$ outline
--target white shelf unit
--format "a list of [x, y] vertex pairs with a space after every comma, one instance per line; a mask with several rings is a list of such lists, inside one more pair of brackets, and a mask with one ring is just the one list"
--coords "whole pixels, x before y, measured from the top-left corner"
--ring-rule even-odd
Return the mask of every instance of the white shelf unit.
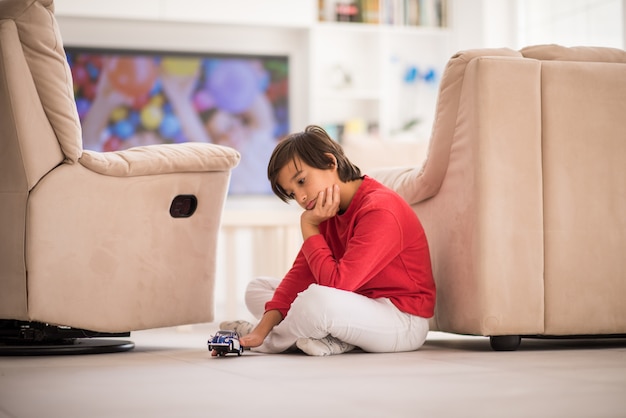
[[451, 31], [447, 28], [430, 28], [354, 23], [318, 22], [310, 29], [310, 67], [309, 86], [310, 92], [310, 119], [313, 123], [328, 126], [348, 124], [345, 129], [356, 129], [349, 126], [351, 121], [357, 129], [367, 126], [376, 126], [381, 138], [386, 140], [408, 132], [401, 127], [418, 118], [420, 122], [410, 132], [430, 130], [436, 101], [438, 83], [451, 51]]
[[373, 65], [381, 56], [381, 40], [377, 28], [370, 25], [351, 23], [317, 23], [310, 30], [310, 83], [311, 111], [310, 118], [313, 123], [324, 125], [343, 123], [349, 119], [360, 118], [371, 122], [378, 120], [380, 99], [380, 65]]

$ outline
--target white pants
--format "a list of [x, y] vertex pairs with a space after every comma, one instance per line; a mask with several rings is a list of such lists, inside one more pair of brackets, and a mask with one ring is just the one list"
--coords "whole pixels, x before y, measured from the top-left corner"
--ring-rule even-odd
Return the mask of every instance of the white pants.
[[[413, 351], [422, 346], [428, 333], [428, 319], [402, 312], [386, 298], [373, 299], [351, 292], [314, 284], [299, 294], [293, 303], [286, 318], [271, 331], [262, 345], [252, 350], [267, 353], [278, 353], [291, 349], [299, 338], [311, 338], [318, 339], [331, 335], [342, 341], [358, 347], [367, 352], [390, 352]], [[271, 299], [280, 280], [275, 278], [261, 277], [250, 282], [246, 291], [246, 304], [251, 313], [259, 320], [263, 315], [265, 303]]]

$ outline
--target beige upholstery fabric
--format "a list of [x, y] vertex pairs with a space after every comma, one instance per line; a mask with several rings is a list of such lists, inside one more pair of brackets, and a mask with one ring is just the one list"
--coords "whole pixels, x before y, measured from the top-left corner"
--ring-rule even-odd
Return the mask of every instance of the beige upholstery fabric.
[[26, 318], [27, 311], [26, 267], [24, 257], [25, 235], [24, 231], [28, 193], [46, 173], [62, 162], [65, 158], [46, 115], [40, 99], [26, 59], [23, 53], [15, 19], [4, 17], [21, 16], [25, 9], [31, 6], [32, 2], [20, 1], [2, 1], [0, 5], [0, 132], [2, 138], [0, 142], [0, 225], [0, 267], [2, 274], [0, 278], [0, 318], [5, 318], [9, 315], [16, 315], [21, 318]]
[[[0, 177], [1, 190], [18, 189], [15, 177], [19, 170], [20, 184], [19, 189], [23, 191], [30, 190], [46, 173], [64, 160], [64, 155], [55, 137], [55, 133], [48, 120], [27, 61], [22, 53], [21, 43], [15, 21], [2, 19], [0, 23], [0, 52], [3, 64], [0, 69], [2, 94], [0, 98], [2, 102], [2, 135], [6, 137], [10, 135], [15, 139], [2, 141], [3, 153], [3, 162], [1, 170], [6, 170], [6, 174]], [[9, 176], [9, 172], [16, 174]]]
[[531, 58], [546, 61], [550, 60], [561, 61], [600, 62], [613, 63], [626, 63], [626, 52], [620, 49], [604, 47], [566, 47], [552, 44], [550, 45], [543, 45], [529, 46], [524, 48], [520, 51], [523, 56], [527, 58]]
[[626, 251], [626, 119], [626, 68], [623, 51], [605, 48], [565, 48], [558, 46], [538, 46], [503, 55], [496, 51], [463, 52], [451, 60], [442, 81], [428, 159], [423, 167], [391, 168], [370, 173], [405, 196], [421, 219], [429, 239], [438, 294], [432, 329], [464, 334], [487, 335], [565, 335], [626, 333], [626, 265], [622, 259]]
[[600, 63], [590, 63], [551, 61], [542, 64], [543, 125], [545, 240], [545, 262], [546, 332], [552, 334], [605, 334], [626, 332], [626, 173], [626, 64], [607, 65]]
[[235, 166], [239, 160], [239, 156], [230, 148], [215, 145], [210, 147], [205, 144], [193, 143], [183, 143], [185, 144], [148, 146], [137, 147], [122, 151], [106, 153], [99, 153], [86, 150], [80, 158], [80, 163], [94, 172], [106, 175], [123, 177], [128, 176], [142, 176], [156, 173], [163, 174], [189, 172], [220, 171], [226, 171]]
[[[29, 319], [60, 324], [70, 324], [75, 327], [105, 331], [132, 330], [211, 321], [213, 317], [213, 295], [217, 236], [229, 175], [229, 170], [198, 173], [161, 174], [146, 176], [126, 177], [104, 176], [93, 172], [79, 164], [64, 164], [44, 178], [41, 185], [34, 189], [29, 198], [26, 243], [29, 276], [28, 281]], [[192, 194], [198, 198], [197, 212], [189, 218], [172, 218], [169, 213], [171, 200], [178, 194]]]
[[427, 158], [424, 162], [423, 167], [413, 167], [402, 169], [393, 168], [389, 170], [380, 169], [376, 170], [376, 176], [388, 183], [410, 203], [416, 203], [435, 195], [440, 187], [446, 172], [459, 106], [460, 95], [463, 87], [463, 74], [468, 63], [474, 58], [481, 56], [498, 56], [521, 57], [519, 52], [504, 48], [502, 49], [487, 49], [463, 51], [454, 55], [447, 65], [443, 75], [437, 104], [436, 119], [434, 124]]
[[[72, 83], [50, 0], [2, 0], [0, 7], [0, 237], [0, 319], [30, 320], [106, 332], [116, 332], [209, 321], [213, 320], [213, 294], [217, 237], [231, 170], [238, 164], [240, 156], [235, 150], [210, 144], [185, 144], [141, 147], [116, 153], [83, 152], [79, 122], [72, 94]], [[198, 201], [194, 215], [182, 218], [170, 215], [172, 200], [179, 195], [194, 195]]]
[[71, 162], [76, 162], [82, 151], [82, 144], [81, 131], [76, 107], [74, 101], [70, 69], [65, 56], [58, 27], [53, 15], [53, 0], [40, 1], [28, 0], [8, 0], [7, 3], [18, 2], [29, 6], [14, 20], [17, 27], [24, 54], [40, 99], [47, 117], [54, 130], [58, 141], [67, 160]]

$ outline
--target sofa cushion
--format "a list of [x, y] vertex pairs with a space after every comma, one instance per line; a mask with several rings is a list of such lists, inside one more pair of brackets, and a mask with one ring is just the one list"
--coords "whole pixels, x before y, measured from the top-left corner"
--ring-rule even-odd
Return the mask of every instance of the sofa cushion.
[[626, 51], [617, 48], [580, 46], [576, 47], [567, 47], [551, 44], [539, 45], [526, 47], [520, 50], [521, 54], [526, 58], [542, 60], [570, 61], [593, 62], [622, 63], [626, 63]]

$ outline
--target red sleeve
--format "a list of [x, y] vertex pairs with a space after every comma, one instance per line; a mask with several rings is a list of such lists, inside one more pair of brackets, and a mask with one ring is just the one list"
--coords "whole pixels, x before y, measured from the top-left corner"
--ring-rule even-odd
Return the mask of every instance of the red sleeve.
[[310, 284], [315, 283], [307, 262], [301, 250], [297, 256], [292, 267], [283, 279], [275, 291], [273, 298], [265, 304], [265, 311], [274, 310], [279, 310], [285, 319], [292, 303], [298, 294], [308, 288]]
[[402, 228], [393, 212], [385, 208], [378, 208], [367, 211], [360, 215], [352, 235], [347, 242], [344, 254], [339, 260], [335, 258], [324, 236], [320, 234], [312, 236], [305, 241], [302, 248], [302, 252], [306, 258], [310, 270], [317, 284], [350, 291], [355, 291], [386, 267], [402, 250]]

